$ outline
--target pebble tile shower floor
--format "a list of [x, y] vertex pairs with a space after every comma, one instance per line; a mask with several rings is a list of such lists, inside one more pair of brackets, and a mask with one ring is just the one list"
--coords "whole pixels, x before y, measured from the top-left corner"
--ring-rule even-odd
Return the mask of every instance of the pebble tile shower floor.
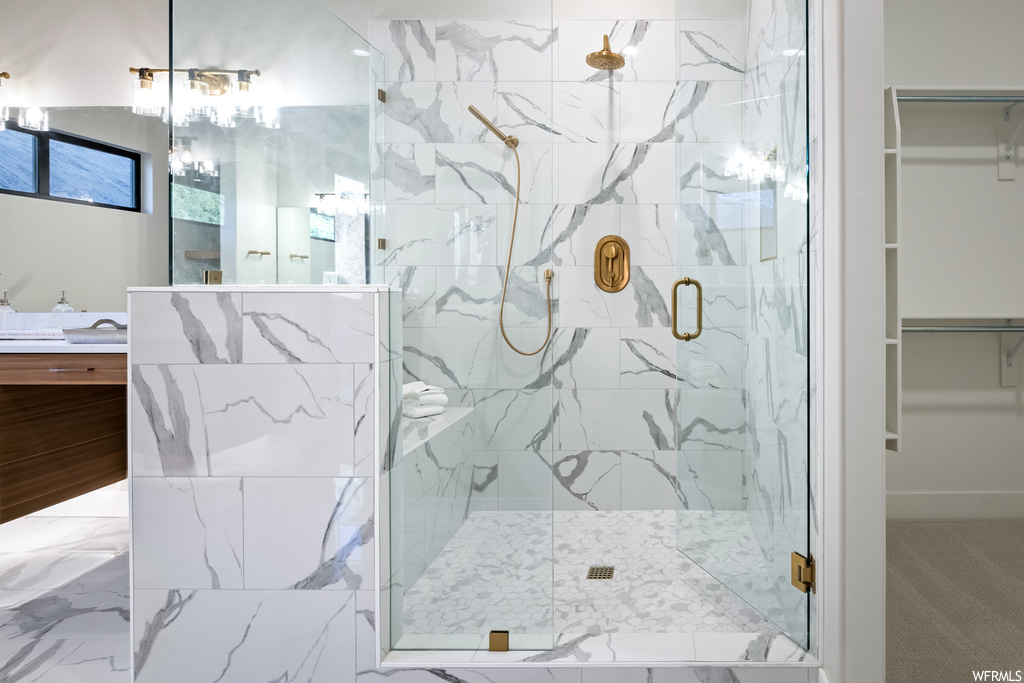
[[[522, 633], [551, 632], [553, 618], [555, 634], [610, 633], [681, 633], [716, 632], [777, 633], [779, 629], [676, 548], [676, 511], [554, 512], [553, 540], [551, 512], [474, 512], [404, 597], [403, 635], [483, 633], [496, 628]], [[614, 579], [587, 580], [588, 568], [599, 565], [615, 566]], [[765, 589], [757, 604], [770, 604], [774, 599]], [[699, 525], [708, 534], [721, 533], [719, 526]], [[551, 555], [554, 550], [554, 595], [551, 591]], [[745, 567], [745, 572], [756, 573], [759, 567]]]

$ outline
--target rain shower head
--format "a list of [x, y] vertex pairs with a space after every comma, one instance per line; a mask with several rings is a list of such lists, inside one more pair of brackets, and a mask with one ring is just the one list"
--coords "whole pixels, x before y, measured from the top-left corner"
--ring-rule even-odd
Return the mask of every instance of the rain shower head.
[[622, 68], [625, 64], [625, 59], [620, 55], [611, 51], [610, 45], [609, 36], [605, 34], [603, 50], [589, 54], [586, 58], [586, 63], [590, 66], [596, 69], [613, 71]]
[[519, 143], [519, 139], [511, 135], [506, 135], [500, 130], [474, 106], [470, 105], [467, 109], [496, 136], [509, 147], [516, 148]]

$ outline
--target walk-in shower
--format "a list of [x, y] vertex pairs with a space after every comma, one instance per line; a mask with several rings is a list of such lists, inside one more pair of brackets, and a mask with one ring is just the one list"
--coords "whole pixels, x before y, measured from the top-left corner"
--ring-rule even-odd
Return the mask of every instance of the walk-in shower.
[[[374, 277], [402, 291], [401, 336], [403, 380], [442, 386], [450, 399], [443, 415], [403, 422], [401, 442], [383, 474], [388, 493], [381, 576], [386, 613], [381, 629], [384, 650], [488, 650], [491, 632], [509, 632], [509, 648], [542, 660], [549, 651], [628, 661], [654, 651], [674, 660], [757, 659], [781, 640], [813, 651], [811, 587], [794, 580], [793, 567], [812, 555], [810, 373], [812, 359], [809, 261], [806, 7], [800, 4], [754, 0], [742, 18], [708, 2], [695, 20], [691, 2], [672, 19], [474, 18], [390, 19], [374, 22], [370, 35], [384, 55], [381, 162], [374, 173], [384, 195], [372, 229], [387, 247], [375, 254]], [[612, 567], [611, 578], [588, 578], [592, 567]], [[544, 342], [521, 351], [510, 339], [538, 339]]]

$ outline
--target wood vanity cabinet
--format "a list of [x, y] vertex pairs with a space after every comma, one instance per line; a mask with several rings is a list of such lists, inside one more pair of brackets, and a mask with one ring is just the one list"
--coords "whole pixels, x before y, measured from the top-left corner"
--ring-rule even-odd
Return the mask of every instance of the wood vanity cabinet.
[[0, 353], [0, 524], [122, 480], [127, 476], [127, 359], [125, 354], [49, 353], [13, 354]]

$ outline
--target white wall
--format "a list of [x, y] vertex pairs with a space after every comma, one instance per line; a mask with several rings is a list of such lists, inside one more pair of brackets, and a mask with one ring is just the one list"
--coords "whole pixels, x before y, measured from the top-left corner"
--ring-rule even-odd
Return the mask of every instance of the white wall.
[[151, 167], [160, 181], [154, 182], [150, 172], [149, 185], [153, 188], [152, 213], [140, 213], [10, 195], [0, 194], [0, 288], [11, 290], [12, 305], [19, 311], [48, 311], [55, 305], [61, 288], [66, 288], [69, 301], [76, 310], [123, 311], [126, 306], [126, 287], [131, 286], [157, 286], [166, 284], [168, 263], [167, 190], [165, 181], [167, 129], [158, 118], [136, 116], [119, 108], [87, 108], [51, 112], [50, 127], [136, 150], [152, 152]]
[[1020, 69], [1022, 49], [1019, 30], [1024, 23], [1024, 4], [1016, 0], [885, 0], [885, 84], [912, 86], [950, 85], [1011, 86], [1024, 82]]
[[[1017, 181], [999, 182], [996, 163], [997, 126], [1003, 124], [1000, 105], [908, 104], [901, 105], [904, 151], [900, 288], [905, 316], [948, 317], [951, 324], [1002, 323], [1005, 317], [1024, 316], [1024, 271], [1020, 267], [1024, 236], [1019, 226], [1024, 204], [1024, 171], [1019, 164]], [[1024, 395], [1021, 388], [1000, 387], [999, 334], [904, 334], [903, 452], [887, 458], [888, 517], [894, 518], [1024, 517], [1024, 461], [1018, 449], [1024, 435]], [[886, 4], [886, 82], [893, 85], [1014, 87], [1024, 83], [1019, 68], [1024, 52], [1017, 35], [1024, 22], [1024, 3], [1008, 0], [957, 1], [953, 0], [889, 0]], [[1013, 124], [1024, 118], [1024, 111], [1014, 111]]]
[[121, 2], [114, 0], [39, 0], [34, 2], [3, 2], [3, 19], [0, 23], [1, 70], [11, 73], [10, 85], [15, 105], [56, 106], [125, 106], [131, 103], [131, 77], [128, 67], [165, 66], [168, 59], [168, 3], [164, 0], [146, 0], [139, 2]]

